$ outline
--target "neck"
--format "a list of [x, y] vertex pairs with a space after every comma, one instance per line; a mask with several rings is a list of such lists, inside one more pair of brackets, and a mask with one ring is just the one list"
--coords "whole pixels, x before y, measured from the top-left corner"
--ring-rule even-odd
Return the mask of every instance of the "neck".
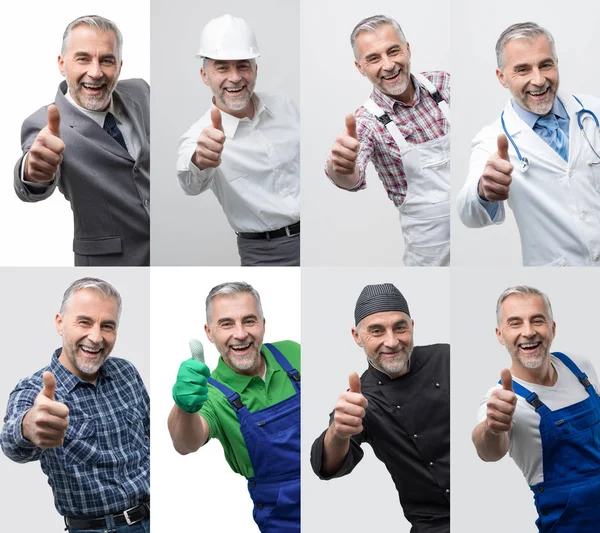
[[528, 382], [545, 386], [553, 386], [557, 380], [557, 373], [554, 367], [551, 363], [549, 356], [543, 365], [537, 368], [527, 368], [517, 364], [513, 364], [510, 370], [513, 375], [518, 378]]
[[415, 89], [412, 77], [413, 76], [409, 75], [409, 82], [406, 89], [402, 94], [398, 95], [389, 95], [394, 99], [408, 105], [413, 103], [415, 95]]
[[219, 102], [215, 101], [215, 99], [213, 96], [213, 101], [214, 105], [224, 112], [239, 119], [247, 118], [251, 120], [254, 118], [255, 110], [254, 102], [253, 101], [253, 96], [246, 107], [240, 110], [233, 110], [229, 108], [222, 106]]

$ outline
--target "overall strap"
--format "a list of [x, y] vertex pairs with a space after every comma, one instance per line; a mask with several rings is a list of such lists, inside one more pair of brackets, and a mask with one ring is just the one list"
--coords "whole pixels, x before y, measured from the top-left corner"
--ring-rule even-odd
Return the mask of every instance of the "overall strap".
[[[542, 416], [546, 414], [552, 411], [541, 401], [536, 393], [530, 391], [525, 387], [513, 380], [513, 389], [515, 393], [523, 398]], [[497, 383], [501, 384], [501, 380]]]
[[595, 393], [595, 389], [589, 380], [586, 374], [580, 370], [576, 364], [566, 355], [560, 352], [553, 352], [552, 354], [564, 363], [567, 367], [578, 379], [589, 395], [593, 395]]
[[208, 382], [219, 390], [224, 394], [236, 413], [244, 407], [244, 405], [241, 400], [240, 395], [223, 384], [217, 381], [211, 377], [207, 378]]
[[422, 74], [418, 73], [412, 74], [415, 78], [429, 93], [435, 101], [440, 109], [440, 110], [448, 122], [450, 123], [450, 108], [447, 103], [443, 99], [437, 88], [433, 84], [427, 77]]
[[401, 150], [408, 146], [407, 142], [396, 125], [388, 115], [370, 98], [362, 105], [366, 110], [377, 118], [378, 121], [385, 127], [396, 143], [399, 149]]
[[287, 359], [281, 352], [281, 351], [272, 344], [266, 343], [263, 345], [266, 346], [274, 357], [277, 362], [283, 369], [287, 374], [289, 378], [292, 382], [296, 391], [298, 392], [300, 387], [301, 376], [297, 369], [293, 368]]

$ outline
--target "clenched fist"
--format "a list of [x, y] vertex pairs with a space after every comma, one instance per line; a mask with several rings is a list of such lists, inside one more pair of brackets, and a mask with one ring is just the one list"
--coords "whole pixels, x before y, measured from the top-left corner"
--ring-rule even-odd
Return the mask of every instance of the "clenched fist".
[[193, 163], [201, 170], [208, 168], [217, 168], [221, 163], [221, 154], [223, 150], [225, 141], [225, 136], [222, 121], [221, 113], [218, 108], [214, 107], [211, 110], [211, 125], [206, 127], [202, 132], [197, 141], [197, 146], [192, 158]]
[[347, 439], [362, 432], [363, 428], [362, 421], [366, 413], [368, 401], [361, 393], [360, 379], [357, 373], [352, 373], [349, 377], [349, 382], [350, 390], [341, 394], [335, 408], [332, 429], [336, 437]]
[[56, 382], [55, 378], [51, 372], [47, 371], [43, 374], [44, 386], [36, 398], [33, 406], [25, 415], [22, 422], [22, 430], [23, 436], [38, 447], [42, 449], [60, 447], [63, 443], [68, 425], [68, 418], [69, 410], [67, 406], [61, 402], [55, 401], [54, 397], [56, 386]]
[[60, 114], [56, 105], [51, 104], [48, 108], [48, 124], [40, 132], [34, 141], [27, 155], [24, 172], [25, 179], [29, 181], [42, 183], [52, 181], [62, 161], [62, 154], [65, 148], [65, 144], [60, 137]]
[[492, 202], [507, 200], [509, 196], [509, 190], [512, 179], [511, 175], [513, 170], [513, 166], [510, 162], [508, 151], [508, 140], [504, 134], [499, 134], [497, 141], [498, 151], [489, 158], [484, 169], [478, 184], [478, 194], [482, 199]]

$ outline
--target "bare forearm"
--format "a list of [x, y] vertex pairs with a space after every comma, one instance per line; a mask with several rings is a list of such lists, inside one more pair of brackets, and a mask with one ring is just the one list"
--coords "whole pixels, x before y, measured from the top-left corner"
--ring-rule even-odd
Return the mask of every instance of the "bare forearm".
[[355, 166], [354, 173], [350, 174], [337, 174], [334, 169], [331, 159], [327, 164], [327, 168], [329, 175], [334, 182], [342, 188], [347, 189], [351, 189], [358, 183], [360, 178], [360, 174], [358, 165]]
[[505, 456], [509, 448], [509, 441], [508, 432], [495, 432], [489, 429], [486, 419], [474, 428], [472, 435], [472, 439], [479, 456], [483, 461], [490, 462], [498, 461]]
[[204, 445], [208, 439], [209, 433], [209, 429], [208, 424], [204, 418], [197, 413], [188, 413], [179, 408], [177, 405], [174, 405], [168, 419], [168, 428], [176, 451], [183, 455], [197, 451], [200, 447]]
[[323, 447], [323, 451], [321, 473], [326, 476], [330, 476], [336, 473], [341, 467], [349, 451], [350, 446], [349, 439], [340, 437], [335, 434], [334, 426], [332, 423], [325, 435]]

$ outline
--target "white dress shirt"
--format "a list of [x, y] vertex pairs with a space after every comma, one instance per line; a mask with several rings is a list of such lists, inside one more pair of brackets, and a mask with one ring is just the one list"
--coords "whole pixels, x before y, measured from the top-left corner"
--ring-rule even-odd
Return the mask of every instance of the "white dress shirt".
[[211, 124], [210, 109], [180, 138], [177, 166], [177, 174], [180, 185], [188, 195], [197, 195], [210, 188], [218, 199], [232, 228], [237, 232], [255, 233], [275, 230], [297, 222], [300, 218], [300, 122], [298, 110], [287, 96], [276, 94], [255, 93], [253, 97], [255, 112], [253, 119], [246, 118], [239, 119], [221, 111], [223, 127], [226, 137], [219, 168], [198, 169], [191, 160], [203, 129]]

